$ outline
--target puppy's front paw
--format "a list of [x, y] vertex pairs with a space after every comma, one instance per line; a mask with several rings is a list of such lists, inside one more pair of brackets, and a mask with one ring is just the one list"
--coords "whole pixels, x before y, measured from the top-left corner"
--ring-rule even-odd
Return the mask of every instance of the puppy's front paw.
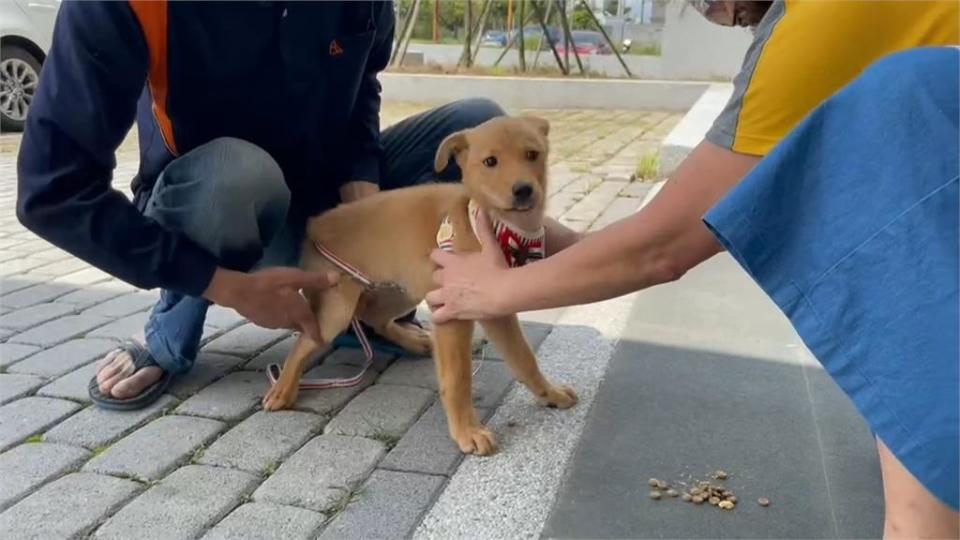
[[571, 387], [564, 385], [550, 387], [540, 398], [540, 402], [547, 406], [562, 409], [567, 409], [577, 404], [579, 398]]
[[493, 433], [481, 425], [466, 428], [461, 430], [453, 436], [460, 449], [463, 453], [484, 456], [493, 454], [497, 449], [497, 443]]
[[298, 390], [297, 384], [289, 386], [279, 383], [272, 386], [262, 400], [263, 409], [269, 411], [274, 411], [287, 409], [293, 406], [297, 400]]

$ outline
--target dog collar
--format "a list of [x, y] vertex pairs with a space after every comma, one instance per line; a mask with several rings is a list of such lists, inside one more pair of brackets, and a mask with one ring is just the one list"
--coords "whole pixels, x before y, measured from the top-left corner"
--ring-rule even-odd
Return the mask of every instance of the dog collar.
[[[523, 231], [501, 220], [495, 220], [491, 217], [493, 224], [495, 238], [507, 264], [511, 267], [523, 266], [528, 262], [543, 259], [545, 255], [545, 232], [543, 226], [533, 232]], [[441, 223], [437, 235], [437, 245], [442, 250], [452, 252], [455, 234], [449, 215], [446, 215]], [[473, 232], [479, 238], [477, 231], [477, 217], [481, 210], [471, 198], [468, 204], [468, 214]]]

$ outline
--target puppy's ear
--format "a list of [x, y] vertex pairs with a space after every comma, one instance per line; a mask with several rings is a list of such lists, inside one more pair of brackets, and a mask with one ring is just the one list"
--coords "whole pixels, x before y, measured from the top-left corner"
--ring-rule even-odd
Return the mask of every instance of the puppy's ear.
[[550, 127], [549, 121], [543, 118], [534, 116], [522, 116], [521, 118], [538, 131], [542, 135], [545, 137], [549, 135]]
[[448, 165], [451, 157], [457, 158], [463, 152], [468, 149], [467, 135], [466, 131], [459, 131], [448, 136], [440, 145], [436, 153], [434, 166], [437, 173], [442, 172]]

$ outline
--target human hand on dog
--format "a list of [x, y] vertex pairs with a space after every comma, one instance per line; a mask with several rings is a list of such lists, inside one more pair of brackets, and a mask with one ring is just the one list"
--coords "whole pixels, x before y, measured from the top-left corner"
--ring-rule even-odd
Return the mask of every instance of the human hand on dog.
[[323, 344], [316, 317], [308, 302], [300, 292], [303, 289], [326, 289], [336, 284], [339, 276], [334, 272], [326, 273], [308, 272], [295, 268], [270, 268], [251, 273], [239, 272], [218, 268], [204, 295], [209, 301], [231, 308], [257, 325], [266, 328], [287, 328], [299, 330], [318, 344]]
[[431, 258], [439, 267], [433, 274], [434, 284], [439, 287], [427, 293], [426, 300], [433, 313], [433, 321], [438, 324], [457, 319], [487, 319], [507, 314], [506, 302], [501, 300], [504, 290], [501, 284], [509, 268], [494, 236], [492, 224], [486, 212], [479, 212], [477, 218], [477, 232], [481, 247], [481, 252], [465, 253], [452, 253], [437, 249], [432, 252]]

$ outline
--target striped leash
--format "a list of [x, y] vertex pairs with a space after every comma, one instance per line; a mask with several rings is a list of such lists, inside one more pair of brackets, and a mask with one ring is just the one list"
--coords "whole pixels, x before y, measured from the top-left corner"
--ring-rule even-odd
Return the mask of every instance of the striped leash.
[[[357, 337], [365, 356], [365, 361], [360, 370], [356, 375], [346, 378], [330, 378], [300, 379], [299, 388], [304, 390], [352, 387], [360, 383], [373, 362], [373, 349], [360, 321], [355, 316], [351, 321], [351, 325]], [[367, 289], [375, 288], [374, 282], [359, 270], [337, 256], [315, 241], [314, 246], [317, 251], [331, 263]], [[273, 363], [267, 366], [266, 373], [271, 385], [275, 385], [279, 379], [281, 372], [281, 365]]]

